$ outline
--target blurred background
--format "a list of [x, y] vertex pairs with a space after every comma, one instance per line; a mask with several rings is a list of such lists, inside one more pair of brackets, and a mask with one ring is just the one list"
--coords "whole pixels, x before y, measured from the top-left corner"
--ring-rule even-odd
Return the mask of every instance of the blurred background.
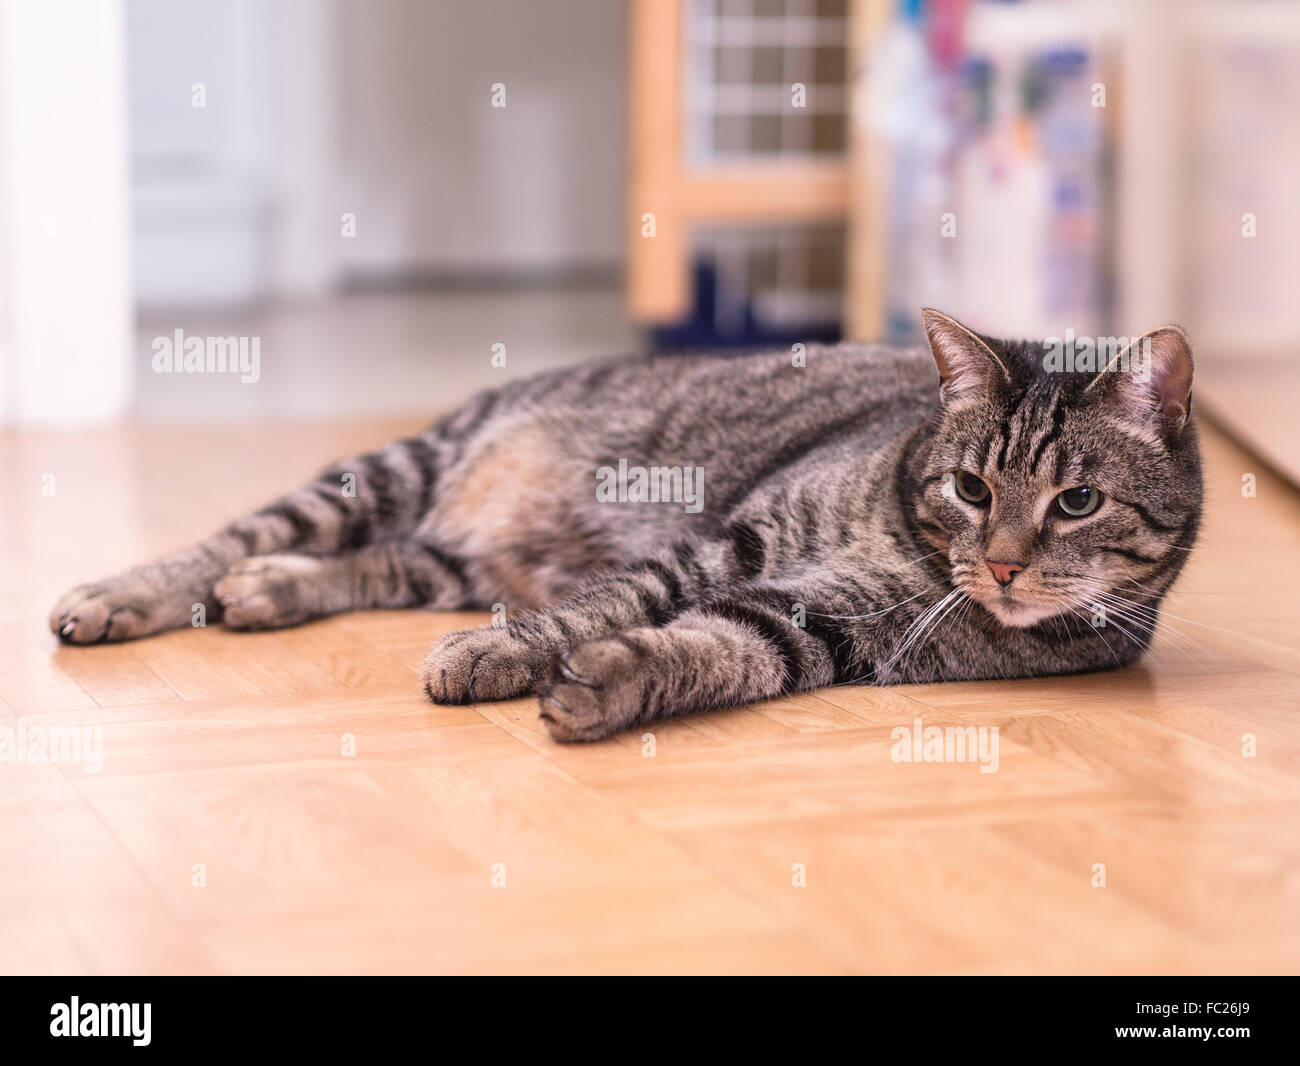
[[[437, 413], [502, 378], [641, 347], [746, 349], [844, 337], [916, 341], [920, 306], [934, 305], [989, 333], [1029, 336], [1127, 336], [1170, 320], [1186, 325], [1198, 346], [1198, 403], [1293, 480], [1300, 477], [1300, 441], [1289, 406], [1300, 382], [1291, 331], [1300, 279], [1300, 210], [1293, 191], [1300, 166], [1300, 4], [1275, 0], [1087, 0], [127, 0], [0, 0], [0, 427], [307, 420]], [[159, 371], [159, 338], [235, 338], [260, 353], [258, 375]]]

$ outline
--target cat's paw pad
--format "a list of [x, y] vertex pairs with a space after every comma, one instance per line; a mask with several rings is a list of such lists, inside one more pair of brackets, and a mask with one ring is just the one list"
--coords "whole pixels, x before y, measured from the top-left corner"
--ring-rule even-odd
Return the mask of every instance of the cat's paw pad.
[[560, 741], [589, 741], [598, 740], [632, 724], [641, 713], [644, 704], [645, 650], [629, 638], [613, 637], [586, 642], [560, 656], [540, 694], [539, 705], [540, 716], [553, 739]]
[[62, 596], [48, 617], [50, 629], [62, 642], [81, 645], [125, 640], [151, 632], [149, 621], [150, 614], [147, 589], [138, 588], [130, 581], [120, 580], [79, 586]]
[[527, 643], [511, 633], [507, 627], [488, 627], [449, 634], [433, 646], [422, 667], [421, 680], [427, 694], [435, 703], [458, 704], [515, 698], [534, 691], [550, 662], [550, 653]]
[[319, 612], [314, 607], [318, 598], [317, 584], [322, 564], [320, 560], [305, 556], [284, 554], [246, 558], [236, 563], [215, 585], [214, 594], [221, 605], [223, 621], [228, 628], [243, 630], [267, 629], [295, 625], [308, 620]]

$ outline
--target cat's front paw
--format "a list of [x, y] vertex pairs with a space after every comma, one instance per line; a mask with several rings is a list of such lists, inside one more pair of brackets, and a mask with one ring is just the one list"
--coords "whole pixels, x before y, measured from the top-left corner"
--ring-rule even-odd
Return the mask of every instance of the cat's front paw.
[[644, 650], [628, 638], [612, 637], [585, 642], [560, 656], [540, 694], [540, 715], [553, 739], [560, 741], [592, 741], [601, 739], [630, 725], [637, 720], [644, 708], [647, 678]]
[[489, 626], [450, 634], [433, 646], [422, 667], [421, 679], [427, 694], [436, 703], [459, 704], [515, 698], [535, 691], [551, 661], [552, 653], [548, 650], [531, 645], [510, 632], [508, 627]]
[[61, 597], [49, 615], [49, 628], [63, 643], [88, 644], [126, 640], [156, 631], [151, 619], [154, 596], [146, 584], [119, 577], [102, 583], [77, 586]]

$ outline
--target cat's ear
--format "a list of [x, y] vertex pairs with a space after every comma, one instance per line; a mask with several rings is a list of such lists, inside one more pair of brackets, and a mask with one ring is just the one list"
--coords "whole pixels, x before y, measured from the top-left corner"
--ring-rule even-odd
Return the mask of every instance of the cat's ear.
[[981, 337], [954, 319], [936, 310], [927, 308], [922, 311], [922, 321], [931, 352], [940, 375], [940, 395], [945, 404], [988, 397], [999, 384], [1009, 383], [1010, 378], [1005, 365]]
[[1190, 414], [1193, 361], [1190, 342], [1185, 332], [1177, 325], [1164, 325], [1143, 334], [1111, 358], [1088, 387], [1089, 391], [1098, 388], [1105, 390], [1107, 397], [1122, 407], [1126, 415], [1141, 426], [1157, 428], [1162, 435], [1176, 436], [1183, 428]]

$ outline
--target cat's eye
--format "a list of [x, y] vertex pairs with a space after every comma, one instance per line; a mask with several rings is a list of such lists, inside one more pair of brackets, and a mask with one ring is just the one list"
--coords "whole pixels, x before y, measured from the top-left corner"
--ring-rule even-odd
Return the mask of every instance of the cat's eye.
[[1078, 518], [1086, 516], [1096, 511], [1101, 502], [1102, 494], [1096, 489], [1085, 486], [1081, 486], [1062, 491], [1056, 498], [1056, 503], [1060, 512], [1071, 518]]
[[991, 493], [988, 485], [979, 477], [966, 471], [957, 471], [955, 477], [955, 487], [958, 495], [964, 500], [977, 506], [983, 506], [989, 501]]

